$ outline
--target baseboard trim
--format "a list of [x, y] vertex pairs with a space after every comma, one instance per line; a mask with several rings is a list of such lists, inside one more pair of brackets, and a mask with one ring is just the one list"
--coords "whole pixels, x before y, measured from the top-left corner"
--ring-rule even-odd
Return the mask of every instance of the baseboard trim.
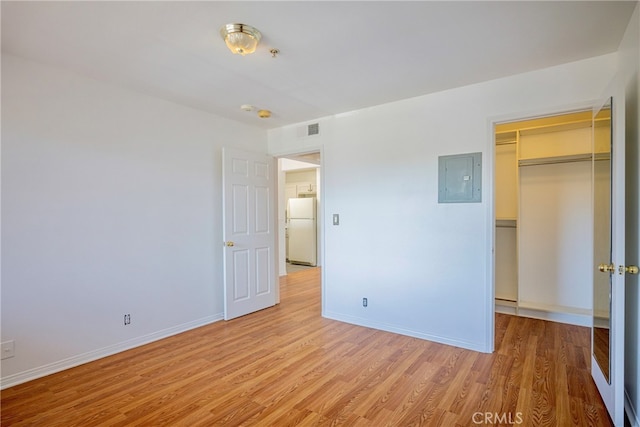
[[485, 353], [489, 353], [492, 351], [486, 349], [482, 344], [474, 342], [470, 342], [462, 340], [456, 340], [443, 337], [437, 335], [427, 334], [399, 327], [381, 322], [372, 321], [358, 317], [339, 314], [340, 313], [324, 312], [323, 317], [334, 320], [369, 328], [385, 331], [422, 339], [448, 345]]
[[630, 423], [631, 427], [640, 427], [640, 419], [639, 419], [632, 402], [625, 388], [625, 400], [624, 404], [626, 417], [627, 417]]
[[497, 298], [494, 304], [494, 309], [496, 313], [499, 313], [511, 315], [517, 315], [517, 307], [516, 303], [508, 301], [505, 301], [497, 300]]
[[517, 315], [524, 317], [534, 318], [544, 320], [575, 325], [579, 326], [590, 327], [592, 326], [592, 317], [588, 315], [562, 312], [555, 312], [526, 308], [518, 308]]
[[115, 354], [128, 350], [184, 332], [222, 320], [224, 315], [220, 313], [215, 315], [210, 316], [162, 330], [99, 349], [68, 358], [39, 367], [0, 378], [0, 390], [65, 370]]

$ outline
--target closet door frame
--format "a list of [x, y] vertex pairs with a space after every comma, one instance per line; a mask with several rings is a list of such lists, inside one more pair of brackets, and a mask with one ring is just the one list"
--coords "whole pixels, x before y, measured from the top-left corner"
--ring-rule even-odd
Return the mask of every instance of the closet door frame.
[[[485, 340], [488, 344], [487, 352], [494, 352], [495, 330], [495, 293], [496, 265], [495, 261], [496, 235], [496, 199], [496, 193], [495, 189], [496, 181], [495, 161], [496, 157], [496, 126], [507, 123], [531, 120], [561, 115], [573, 112], [592, 110], [597, 100], [583, 102], [539, 109], [489, 117], [487, 121], [487, 147], [486, 151], [489, 155], [486, 161], [488, 174], [486, 181], [489, 191], [485, 190], [485, 194], [489, 194], [489, 199], [486, 205], [486, 214], [487, 218], [486, 227], [487, 238], [486, 281], [488, 285], [487, 298], [485, 302], [486, 320], [486, 333]], [[517, 151], [516, 158], [520, 155]], [[518, 195], [518, 206], [520, 201]]]

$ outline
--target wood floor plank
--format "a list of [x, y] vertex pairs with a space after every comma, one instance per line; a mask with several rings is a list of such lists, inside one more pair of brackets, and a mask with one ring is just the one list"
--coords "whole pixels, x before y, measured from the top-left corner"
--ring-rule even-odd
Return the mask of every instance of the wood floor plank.
[[611, 426], [610, 420], [589, 374], [590, 341], [588, 328], [500, 314], [496, 314], [495, 353], [485, 354], [322, 318], [320, 314], [320, 269], [310, 269], [285, 276], [281, 281], [281, 305], [226, 322], [219, 322], [1, 391], [1, 425], [14, 426], [185, 426], [414, 426], [469, 426], [482, 417], [502, 417], [493, 424], [508, 425], [505, 420], [521, 417], [523, 425], [557, 426], [574, 425]]

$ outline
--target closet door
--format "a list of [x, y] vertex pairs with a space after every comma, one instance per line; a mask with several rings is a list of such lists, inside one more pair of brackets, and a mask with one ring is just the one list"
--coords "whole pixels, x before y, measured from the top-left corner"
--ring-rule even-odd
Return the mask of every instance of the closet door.
[[[592, 339], [593, 350], [591, 368], [592, 376], [615, 425], [624, 425], [624, 376], [625, 362], [624, 358], [625, 312], [625, 282], [637, 284], [637, 259], [625, 260], [625, 130], [624, 98], [614, 104], [610, 97], [602, 106], [594, 110], [594, 164], [594, 169], [597, 174], [606, 174], [609, 181], [599, 188], [610, 188], [609, 197], [594, 193], [594, 205], [595, 217], [600, 220], [595, 224], [598, 250], [594, 252], [595, 263], [601, 263], [598, 267], [597, 278], [594, 284], [594, 295], [597, 299], [599, 295], [598, 288], [604, 282], [610, 296], [604, 305], [609, 305], [608, 337], [603, 344], [599, 342], [597, 330], [603, 328], [602, 322], [603, 318], [600, 313], [593, 313], [600, 318], [595, 318]], [[601, 203], [604, 211], [611, 214], [603, 216], [598, 213]], [[606, 163], [602, 163], [604, 153], [604, 160], [609, 159], [608, 168]], [[594, 309], [603, 307], [599, 303]], [[604, 352], [604, 358], [599, 357]], [[607, 234], [603, 240], [603, 234]]]

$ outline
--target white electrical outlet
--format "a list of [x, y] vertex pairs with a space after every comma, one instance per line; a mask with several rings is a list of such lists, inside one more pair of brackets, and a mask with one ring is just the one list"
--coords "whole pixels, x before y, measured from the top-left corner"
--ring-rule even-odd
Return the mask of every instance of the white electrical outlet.
[[0, 351], [2, 360], [9, 358], [14, 357], [15, 353], [15, 344], [13, 340], [10, 341], [2, 342]]

